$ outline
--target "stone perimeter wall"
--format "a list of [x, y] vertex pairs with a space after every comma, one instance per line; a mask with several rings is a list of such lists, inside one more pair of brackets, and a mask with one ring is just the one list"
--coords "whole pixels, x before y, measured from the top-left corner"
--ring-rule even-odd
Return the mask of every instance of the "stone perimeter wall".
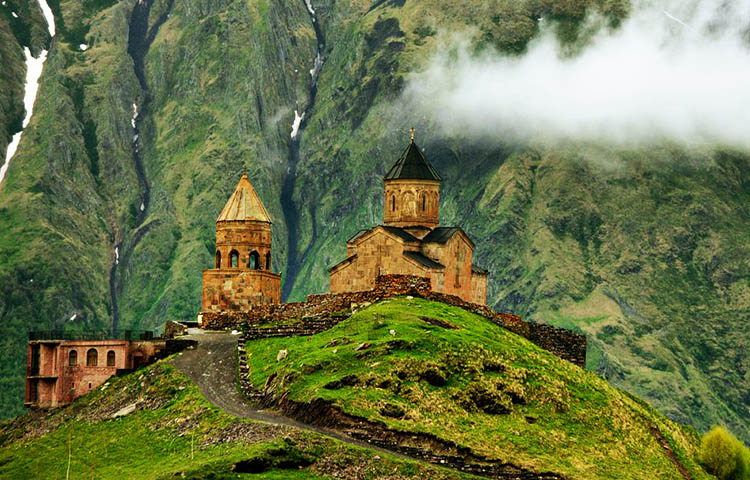
[[[498, 312], [487, 306], [467, 302], [456, 296], [432, 292], [429, 279], [425, 278], [405, 275], [384, 275], [377, 278], [375, 288], [369, 291], [334, 294], [309, 295], [306, 302], [255, 305], [252, 310], [241, 312], [237, 311], [201, 312], [201, 327], [211, 329], [236, 328], [245, 325], [251, 327], [263, 324], [283, 323], [292, 319], [299, 319], [310, 322], [319, 322], [321, 318], [351, 308], [353, 304], [373, 303], [389, 297], [404, 295], [410, 295], [444, 303], [458, 307], [486, 318], [496, 324], [527, 339], [547, 351], [580, 367], [585, 369], [587, 336], [546, 324], [524, 321], [517, 315]], [[300, 333], [290, 330], [288, 336], [317, 333], [335, 325], [338, 321], [330, 321], [310, 328], [298, 327]], [[287, 327], [278, 326], [279, 334]], [[252, 328], [253, 332], [261, 329]]]

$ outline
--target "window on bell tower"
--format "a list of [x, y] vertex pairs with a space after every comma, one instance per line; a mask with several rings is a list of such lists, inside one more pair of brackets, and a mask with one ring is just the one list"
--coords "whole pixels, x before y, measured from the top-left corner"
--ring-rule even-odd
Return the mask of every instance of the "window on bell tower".
[[249, 254], [248, 267], [253, 270], [259, 270], [260, 268], [260, 256], [258, 252], [254, 251]]

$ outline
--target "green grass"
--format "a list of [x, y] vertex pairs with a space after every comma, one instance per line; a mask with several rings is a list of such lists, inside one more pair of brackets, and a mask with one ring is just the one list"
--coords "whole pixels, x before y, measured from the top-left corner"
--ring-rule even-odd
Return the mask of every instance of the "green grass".
[[[395, 472], [409, 478], [470, 479], [475, 477], [456, 473], [421, 463], [404, 461], [332, 440], [314, 433], [283, 427], [275, 427], [231, 416], [214, 407], [203, 398], [197, 387], [167, 362], [163, 361], [122, 378], [111, 378], [106, 386], [79, 399], [69, 406], [44, 413], [30, 414], [0, 425], [0, 478], [75, 478], [164, 480], [181, 478], [198, 479], [260, 478], [269, 479], [322, 479], [352, 477], [351, 468], [368, 472], [368, 478], [387, 478]], [[110, 415], [133, 401], [142, 405], [132, 414], [113, 420]], [[243, 462], [262, 466], [251, 470], [241, 468]]]
[[[270, 386], [279, 394], [286, 392], [295, 401], [328, 400], [347, 413], [379, 421], [397, 430], [429, 433], [472, 449], [476, 453], [538, 470], [549, 470], [580, 479], [604, 479], [681, 478], [680, 474], [648, 429], [655, 424], [674, 448], [678, 457], [697, 479], [705, 476], [695, 462], [697, 436], [668, 420], [642, 402], [610, 386], [606, 381], [554, 356], [518, 336], [461, 309], [424, 300], [399, 298], [379, 303], [361, 311], [330, 330], [314, 336], [250, 341], [246, 346], [253, 384], [262, 389], [270, 375], [276, 375]], [[455, 330], [436, 327], [420, 319], [424, 316], [441, 319], [459, 327]], [[447, 382], [439, 387], [427, 381], [429, 370], [440, 372]], [[400, 418], [384, 415], [385, 409], [394, 407], [404, 413]], [[277, 363], [276, 356], [280, 349], [288, 349], [288, 358]], [[355, 350], [364, 343], [372, 344], [369, 348]], [[344, 378], [344, 386], [331, 384]]]

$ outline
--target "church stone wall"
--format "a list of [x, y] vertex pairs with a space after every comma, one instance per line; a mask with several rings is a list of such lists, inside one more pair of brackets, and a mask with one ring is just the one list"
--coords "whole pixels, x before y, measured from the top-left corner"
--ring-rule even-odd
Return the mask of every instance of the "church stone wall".
[[415, 225], [423, 225], [433, 228], [439, 225], [439, 182], [430, 180], [386, 180], [385, 185], [385, 198], [384, 223], [391, 226], [404, 227]]
[[[481, 316], [498, 325], [529, 340], [544, 349], [585, 369], [587, 341], [586, 336], [564, 329], [545, 324], [523, 321], [519, 315], [497, 312], [487, 305], [468, 302], [456, 296], [433, 291], [428, 278], [405, 275], [385, 275], [378, 278], [373, 289], [367, 291], [317, 295], [309, 295], [306, 302], [259, 305], [248, 311], [202, 312], [200, 321], [203, 328], [216, 329], [236, 328], [250, 331], [249, 327], [264, 324], [287, 322], [292, 319], [302, 320], [303, 324], [318, 319], [330, 320], [331, 326], [337, 324], [335, 317], [343, 311], [379, 301], [393, 296], [411, 295], [456, 306]], [[314, 323], [310, 326], [318, 330], [318, 325]]]
[[440, 253], [439, 262], [445, 266], [445, 285], [440, 291], [447, 294], [454, 295], [469, 301], [473, 299], [472, 290], [472, 247], [459, 235], [454, 235], [446, 244], [440, 245], [439, 251]]
[[[472, 271], [472, 247], [462, 235], [455, 235], [444, 244], [434, 243], [411, 244], [400, 241], [379, 229], [357, 240], [355, 245], [347, 245], [350, 257], [356, 254], [354, 258], [339, 265], [330, 272], [330, 293], [336, 293], [371, 290], [379, 276], [400, 274], [425, 277], [431, 279], [431, 289], [435, 291], [457, 296], [467, 301], [484, 303], [486, 298], [486, 278], [475, 280]], [[415, 251], [444, 265], [445, 268], [432, 269], [404, 256], [404, 251]]]
[[280, 303], [280, 275], [264, 270], [239, 270], [223, 269], [219, 270], [213, 269], [204, 271], [203, 280], [203, 286], [202, 311], [241, 310], [249, 310], [256, 304]]
[[486, 303], [487, 289], [487, 275], [479, 274], [474, 273], [471, 278], [471, 303], [484, 304]]
[[352, 261], [335, 269], [330, 275], [330, 293], [338, 293], [350, 291], [364, 291], [374, 288], [376, 279], [379, 275], [398, 274], [425, 276], [425, 271], [407, 260], [403, 255], [405, 245], [379, 229], [361, 240], [352, 251], [357, 255]]

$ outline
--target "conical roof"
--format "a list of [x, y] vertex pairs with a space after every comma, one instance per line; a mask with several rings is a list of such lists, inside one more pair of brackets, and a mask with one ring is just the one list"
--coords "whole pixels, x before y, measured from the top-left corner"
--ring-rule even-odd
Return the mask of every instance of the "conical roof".
[[232, 194], [218, 217], [217, 222], [222, 221], [258, 221], [271, 223], [271, 219], [245, 173], [244, 172], [235, 190]]
[[440, 176], [427, 160], [419, 148], [414, 141], [412, 131], [412, 137], [409, 145], [398, 160], [385, 175], [385, 180], [402, 179], [420, 179], [441, 181]]

